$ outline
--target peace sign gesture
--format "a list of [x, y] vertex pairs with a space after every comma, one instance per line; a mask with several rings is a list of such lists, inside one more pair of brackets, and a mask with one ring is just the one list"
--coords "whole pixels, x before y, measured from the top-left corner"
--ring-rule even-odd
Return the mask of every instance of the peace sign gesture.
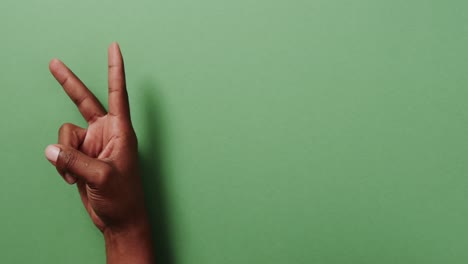
[[108, 263], [150, 263], [148, 262], [136, 262], [135, 258], [126, 259], [123, 253], [133, 255], [140, 258], [146, 256], [152, 259], [151, 255], [140, 250], [151, 249], [150, 229], [144, 203], [141, 180], [139, 175], [137, 139], [131, 123], [129, 105], [126, 87], [124, 65], [121, 52], [117, 43], [112, 43], [108, 50], [108, 113], [94, 95], [72, 71], [63, 63], [55, 58], [49, 63], [50, 71], [76, 105], [88, 124], [88, 128], [83, 128], [67, 123], [61, 126], [59, 130], [58, 144], [50, 145], [45, 150], [46, 157], [57, 169], [60, 175], [70, 184], [76, 183], [83, 203], [93, 222], [105, 234]]

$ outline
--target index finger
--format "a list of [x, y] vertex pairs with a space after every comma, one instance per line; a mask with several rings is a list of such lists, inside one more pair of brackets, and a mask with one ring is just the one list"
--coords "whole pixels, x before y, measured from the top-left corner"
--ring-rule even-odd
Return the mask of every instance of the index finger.
[[128, 98], [126, 87], [125, 76], [124, 64], [120, 48], [116, 42], [115, 42], [110, 45], [108, 52], [108, 97], [109, 113], [110, 115], [119, 116], [128, 119], [130, 118]]
[[49, 65], [50, 70], [52, 74], [55, 78], [62, 86], [65, 91], [71, 99], [77, 106], [79, 110], [89, 124], [97, 118], [105, 115], [106, 114], [105, 110], [99, 101], [94, 95], [81, 81], [64, 63], [57, 59], [53, 59]]

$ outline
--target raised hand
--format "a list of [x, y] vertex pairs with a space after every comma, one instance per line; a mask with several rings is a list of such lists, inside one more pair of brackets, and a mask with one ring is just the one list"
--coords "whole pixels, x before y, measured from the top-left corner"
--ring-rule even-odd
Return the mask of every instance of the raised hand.
[[124, 65], [121, 52], [117, 43], [112, 43], [108, 50], [108, 113], [93, 94], [67, 66], [57, 59], [52, 60], [49, 65], [50, 71], [76, 105], [88, 124], [88, 128], [82, 128], [72, 124], [66, 123], [59, 130], [58, 144], [50, 145], [45, 150], [46, 157], [57, 169], [60, 175], [70, 184], [76, 183], [83, 203], [93, 222], [105, 236], [108, 263], [151, 263], [153, 257], [151, 249], [150, 227], [144, 203], [142, 183], [139, 172], [137, 139], [131, 123], [128, 98], [126, 89]]

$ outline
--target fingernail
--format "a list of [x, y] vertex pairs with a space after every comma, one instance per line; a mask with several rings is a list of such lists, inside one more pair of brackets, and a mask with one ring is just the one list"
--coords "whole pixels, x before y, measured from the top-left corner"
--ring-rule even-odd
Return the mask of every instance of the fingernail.
[[76, 177], [75, 177], [72, 175], [68, 173], [65, 173], [65, 181], [70, 184], [74, 184], [77, 180]]
[[60, 150], [57, 146], [53, 145], [49, 145], [45, 150], [45, 155], [47, 159], [51, 162], [55, 164], [57, 161], [60, 151]]

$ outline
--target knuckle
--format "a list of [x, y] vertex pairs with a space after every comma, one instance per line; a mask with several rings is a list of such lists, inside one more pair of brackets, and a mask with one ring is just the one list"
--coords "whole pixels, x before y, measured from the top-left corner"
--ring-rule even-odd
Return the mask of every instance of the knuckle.
[[85, 101], [89, 99], [89, 96], [85, 95], [84, 96], [73, 98], [72, 99], [72, 100], [75, 104], [76, 105], [79, 107], [82, 106]]
[[72, 130], [74, 126], [70, 123], [65, 123], [61, 125], [59, 129], [59, 134], [64, 134], [68, 133]]
[[78, 160], [78, 158], [74, 153], [67, 151], [62, 151], [61, 154], [61, 156], [63, 167], [66, 170], [70, 170], [68, 169], [74, 168]]
[[59, 82], [61, 86], [65, 86], [68, 82], [70, 79], [70, 77], [68, 76], [63, 79], [59, 81]]
[[108, 92], [109, 94], [113, 94], [119, 92], [119, 89], [117, 88], [113, 85], [109, 85], [108, 88]]
[[96, 184], [101, 186], [107, 184], [105, 183], [109, 181], [113, 172], [113, 168], [108, 164], [104, 165], [106, 166], [103, 166], [97, 170], [96, 174]]

